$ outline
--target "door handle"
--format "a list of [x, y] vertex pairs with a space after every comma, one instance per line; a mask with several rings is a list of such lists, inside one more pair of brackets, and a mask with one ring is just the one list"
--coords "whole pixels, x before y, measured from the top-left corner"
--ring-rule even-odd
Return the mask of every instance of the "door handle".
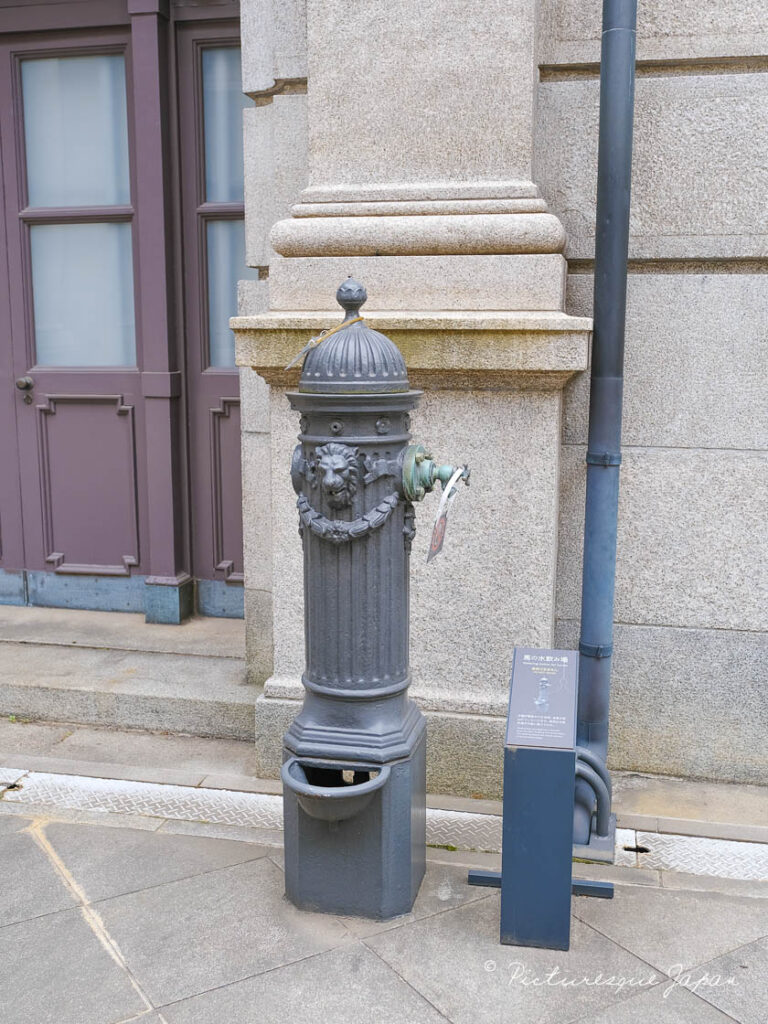
[[34, 386], [34, 381], [32, 377], [28, 376], [23, 376], [15, 379], [15, 384], [16, 388], [22, 391], [30, 391]]

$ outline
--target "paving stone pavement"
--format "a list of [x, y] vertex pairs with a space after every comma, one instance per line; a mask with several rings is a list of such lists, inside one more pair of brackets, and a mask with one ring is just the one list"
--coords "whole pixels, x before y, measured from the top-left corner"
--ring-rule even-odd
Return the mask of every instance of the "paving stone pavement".
[[759, 886], [720, 891], [659, 886], [650, 873], [627, 885], [628, 872], [617, 871], [614, 901], [574, 899], [571, 950], [566, 953], [498, 945], [499, 893], [466, 886], [466, 867], [435, 853], [413, 913], [386, 923], [299, 912], [284, 899], [281, 850], [273, 845], [162, 831], [162, 821], [137, 827], [41, 817], [6, 809], [0, 815], [0, 868], [4, 882], [0, 913], [0, 1019], [3, 1024], [244, 1024], [439, 1024], [712, 1024], [765, 1024], [768, 1019], [768, 892]]

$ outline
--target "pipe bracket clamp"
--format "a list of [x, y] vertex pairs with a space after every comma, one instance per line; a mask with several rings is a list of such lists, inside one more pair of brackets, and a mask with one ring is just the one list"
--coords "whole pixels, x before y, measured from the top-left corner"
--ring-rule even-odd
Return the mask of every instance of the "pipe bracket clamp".
[[586, 461], [587, 465], [616, 466], [621, 465], [622, 457], [620, 453], [601, 452], [597, 453], [588, 451], [586, 455]]
[[580, 642], [579, 645], [579, 652], [585, 656], [598, 658], [609, 657], [613, 654], [613, 644], [600, 645], [596, 645]]

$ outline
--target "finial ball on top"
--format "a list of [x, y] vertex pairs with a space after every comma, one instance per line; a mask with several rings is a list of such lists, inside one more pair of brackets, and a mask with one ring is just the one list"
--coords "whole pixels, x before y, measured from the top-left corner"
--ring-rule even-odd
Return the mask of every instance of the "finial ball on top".
[[342, 308], [349, 312], [358, 312], [360, 308], [367, 300], [367, 293], [363, 284], [350, 276], [340, 285], [337, 291], [336, 296], [337, 301]]

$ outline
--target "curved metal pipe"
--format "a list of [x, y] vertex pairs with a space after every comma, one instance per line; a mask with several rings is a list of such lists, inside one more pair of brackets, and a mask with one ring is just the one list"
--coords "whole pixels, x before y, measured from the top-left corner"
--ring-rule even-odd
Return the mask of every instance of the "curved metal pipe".
[[[592, 355], [582, 587], [578, 721], [577, 742], [591, 751], [604, 764], [607, 752], [613, 624], [623, 383], [623, 367], [629, 227], [637, 0], [604, 0], [601, 54], [600, 97]], [[574, 842], [588, 843], [591, 825], [585, 792], [578, 787], [574, 818]]]
[[596, 829], [598, 837], [605, 837], [609, 835], [611, 802], [608, 789], [602, 777], [590, 766], [582, 762], [576, 762], [576, 777], [584, 780], [593, 790], [597, 802], [596, 817]]
[[576, 757], [594, 769], [601, 778], [605, 784], [611, 797], [612, 797], [612, 781], [609, 773], [603, 761], [591, 750], [588, 747], [576, 746]]

